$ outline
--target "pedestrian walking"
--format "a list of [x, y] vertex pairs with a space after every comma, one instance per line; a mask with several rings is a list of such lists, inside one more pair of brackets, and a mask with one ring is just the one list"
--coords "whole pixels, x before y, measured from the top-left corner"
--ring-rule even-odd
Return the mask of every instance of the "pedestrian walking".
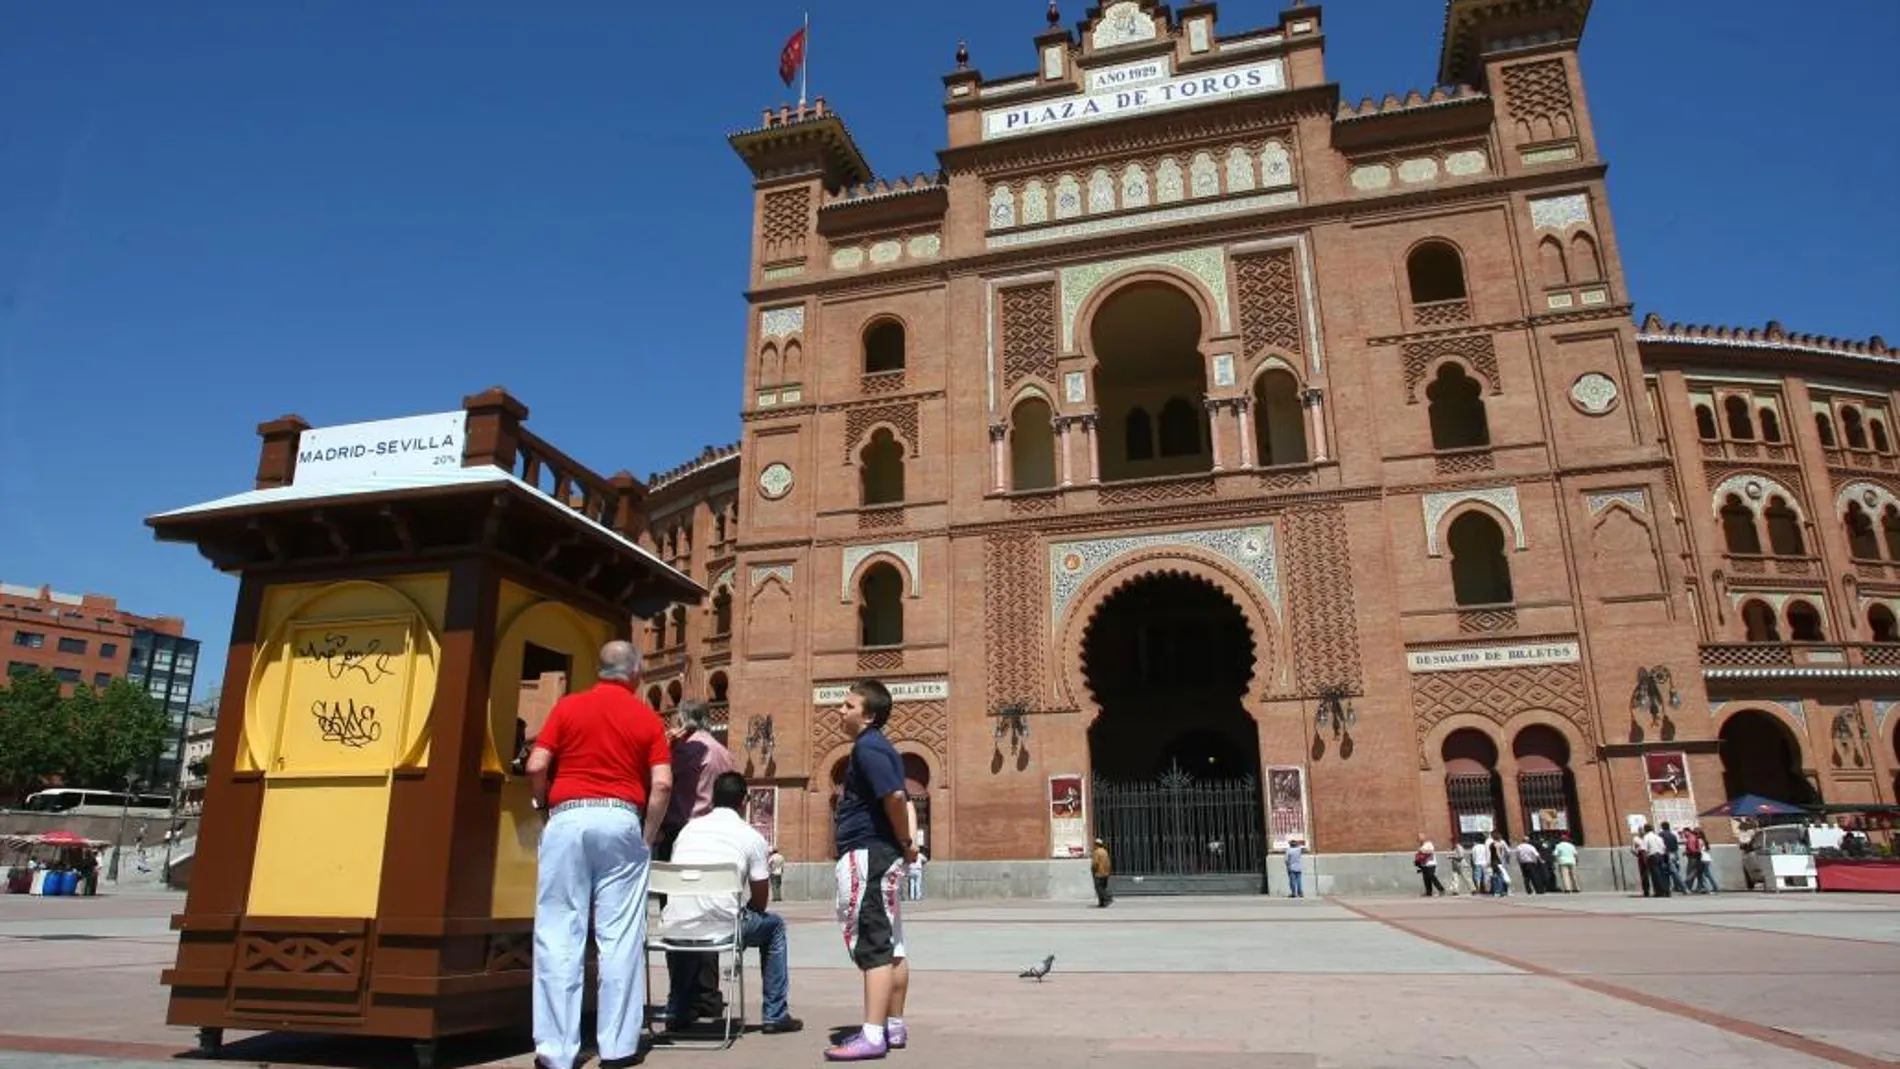
[[1509, 896], [1511, 883], [1509, 868], [1511, 849], [1500, 832], [1493, 830], [1487, 844], [1492, 878], [1492, 895], [1499, 897]]
[[1643, 847], [1649, 873], [1649, 882], [1654, 897], [1670, 898], [1672, 888], [1669, 873], [1669, 859], [1666, 845], [1660, 833], [1655, 828], [1645, 824], [1643, 836]]
[[1466, 875], [1467, 867], [1470, 861], [1470, 853], [1468, 847], [1460, 841], [1452, 851], [1448, 852], [1451, 878], [1450, 892], [1454, 897], [1462, 894], [1470, 886]]
[[535, 805], [547, 815], [539, 845], [533, 956], [535, 1063], [542, 1069], [572, 1069], [580, 1052], [585, 953], [590, 916], [598, 952], [597, 1047], [603, 1063], [637, 1058], [646, 1002], [647, 972], [645, 953], [650, 846], [656, 841], [672, 790], [671, 756], [665, 728], [657, 713], [636, 695], [641, 655], [631, 643], [613, 640], [600, 649], [596, 686], [559, 700], [535, 741], [526, 768]]
[[1576, 875], [1578, 851], [1566, 832], [1553, 847], [1553, 854], [1558, 877], [1558, 889], [1564, 893], [1579, 893]]
[[1688, 888], [1684, 880], [1680, 865], [1681, 849], [1680, 838], [1671, 828], [1670, 822], [1664, 821], [1660, 826], [1658, 833], [1664, 842], [1666, 863], [1665, 872], [1674, 893], [1687, 893]]
[[1488, 895], [1492, 892], [1489, 879], [1490, 863], [1490, 853], [1485, 836], [1481, 832], [1475, 841], [1467, 847], [1472, 870], [1474, 893], [1480, 895]]
[[1303, 839], [1296, 837], [1289, 839], [1284, 852], [1284, 858], [1289, 888], [1289, 898], [1303, 898], [1303, 873], [1306, 850]]
[[928, 861], [928, 855], [920, 848], [916, 860], [907, 868], [908, 894], [911, 901], [921, 901], [925, 895], [925, 867]]
[[1423, 832], [1419, 836], [1419, 845], [1414, 858], [1416, 866], [1421, 876], [1424, 889], [1423, 897], [1431, 897], [1435, 892], [1441, 896], [1447, 893], [1437, 874], [1438, 863], [1436, 851], [1433, 843]]
[[1716, 893], [1719, 889], [1714, 879], [1707, 840], [1698, 825], [1683, 830], [1681, 838], [1688, 867], [1688, 893]]
[[1535, 894], [1542, 894], [1547, 890], [1542, 873], [1542, 857], [1529, 835], [1524, 834], [1515, 849], [1515, 853], [1526, 891]]
[[1640, 881], [1642, 897], [1652, 897], [1651, 871], [1645, 837], [1650, 827], [1645, 823], [1634, 835], [1630, 849]]
[[898, 888], [904, 865], [916, 862], [918, 851], [907, 810], [906, 782], [901, 757], [881, 731], [891, 713], [891, 694], [882, 682], [866, 679], [849, 688], [840, 713], [846, 733], [854, 738], [834, 818], [834, 839], [839, 855], [836, 867], [837, 911], [847, 949], [862, 975], [865, 1019], [860, 1032], [824, 1052], [827, 1061], [875, 1060], [909, 1044], [904, 1016], [910, 972]]
[[1098, 900], [1098, 908], [1106, 908], [1113, 903], [1113, 897], [1109, 890], [1109, 883], [1112, 872], [1112, 857], [1103, 839], [1098, 837], [1094, 841], [1091, 857], [1091, 869], [1094, 886]]
[[772, 901], [777, 902], [782, 900], [782, 887], [785, 863], [782, 853], [774, 845], [768, 857], [768, 868]]

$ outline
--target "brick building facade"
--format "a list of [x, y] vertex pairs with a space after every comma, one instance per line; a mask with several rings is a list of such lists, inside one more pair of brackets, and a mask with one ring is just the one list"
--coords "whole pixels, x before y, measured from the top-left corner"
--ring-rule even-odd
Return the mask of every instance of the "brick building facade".
[[1033, 73], [988, 80], [962, 56], [944, 81], [948, 139], [938, 175], [880, 182], [826, 103], [772, 112], [731, 141], [756, 178], [743, 441], [654, 480], [648, 542], [716, 592], [706, 607], [670, 611], [650, 628], [649, 696], [663, 707], [699, 693], [734, 702], [730, 742], [759, 784], [775, 785], [780, 847], [795, 861], [829, 856], [829, 804], [848, 744], [834, 716], [839, 687], [868, 674], [902, 686], [892, 724], [935, 855], [962, 879], [1059, 892], [1082, 836], [1108, 830], [1139, 872], [1213, 886], [1265, 863], [1241, 842], [1303, 834], [1329, 856], [1365, 855], [1368, 885], [1424, 831], [1441, 842], [1486, 828], [1568, 834], [1592, 848], [1619, 844], [1629, 815], [1681, 817], [1743, 788], [1891, 802], [1900, 534], [1892, 427], [1896, 357], [1878, 338], [1866, 344], [1634, 322], [1576, 53], [1588, 0], [1451, 0], [1438, 90], [1352, 104], [1326, 79], [1321, 11], [1295, 6], [1270, 27], [1221, 34], [1212, 8], [1119, 0], [1036, 37]]
[[120, 610], [114, 598], [95, 594], [66, 594], [47, 588], [0, 583], [0, 648], [4, 649], [9, 673], [35, 667], [57, 673], [63, 683], [99, 686], [127, 675], [137, 635], [141, 632], [182, 638], [185, 621], [174, 617], [147, 617]]

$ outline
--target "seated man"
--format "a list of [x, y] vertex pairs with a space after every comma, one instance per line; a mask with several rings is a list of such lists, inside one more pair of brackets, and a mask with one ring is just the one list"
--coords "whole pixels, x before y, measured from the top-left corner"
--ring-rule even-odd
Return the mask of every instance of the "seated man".
[[[744, 946], [762, 950], [764, 1033], [799, 1032], [803, 1023], [788, 1014], [788, 946], [784, 918], [766, 911], [770, 893], [769, 848], [763, 836], [748, 824], [740, 813], [747, 796], [747, 781], [737, 772], [724, 772], [714, 779], [711, 811], [686, 823], [675, 842], [671, 859], [675, 864], [737, 866], [749, 882], [750, 899], [743, 908], [728, 896], [670, 896], [662, 912], [662, 930], [670, 940], [717, 939], [730, 932], [736, 912], [742, 919]], [[668, 1009], [673, 1031], [693, 1026], [692, 1008], [684, 1004], [699, 973], [697, 955], [669, 955], [671, 986]]]

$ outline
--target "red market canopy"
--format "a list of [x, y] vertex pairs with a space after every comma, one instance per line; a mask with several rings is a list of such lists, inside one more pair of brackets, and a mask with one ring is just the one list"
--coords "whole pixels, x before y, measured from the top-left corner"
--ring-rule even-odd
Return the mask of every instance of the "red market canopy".
[[91, 839], [67, 831], [56, 831], [51, 833], [0, 836], [0, 848], [10, 851], [23, 851], [39, 846], [104, 849], [111, 845], [108, 841]]

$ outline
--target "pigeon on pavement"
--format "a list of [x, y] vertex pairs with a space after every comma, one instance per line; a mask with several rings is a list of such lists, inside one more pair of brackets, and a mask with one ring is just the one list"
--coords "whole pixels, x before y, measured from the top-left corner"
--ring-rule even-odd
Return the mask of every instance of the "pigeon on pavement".
[[1031, 967], [1020, 973], [1018, 978], [1033, 978], [1039, 983], [1051, 971], [1055, 957], [1052, 953], [1044, 958], [1040, 964]]

